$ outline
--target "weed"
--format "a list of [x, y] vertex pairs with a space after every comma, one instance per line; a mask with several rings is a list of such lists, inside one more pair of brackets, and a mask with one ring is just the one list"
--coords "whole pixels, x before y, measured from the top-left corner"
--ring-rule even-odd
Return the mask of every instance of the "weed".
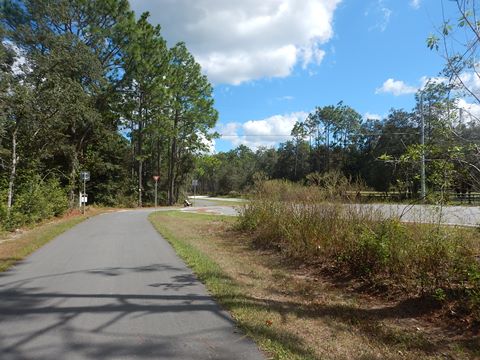
[[[242, 211], [237, 224], [238, 229], [253, 233], [255, 245], [279, 250], [287, 256], [336, 267], [339, 271], [348, 271], [352, 276], [367, 280], [374, 285], [387, 284], [412, 294], [422, 293], [442, 300], [459, 300], [479, 318], [480, 266], [478, 259], [478, 232], [471, 229], [454, 228], [423, 224], [403, 224], [397, 220], [385, 219], [371, 208], [344, 203], [345, 184], [336, 178], [330, 184], [317, 176], [313, 177], [315, 186], [304, 186], [284, 181], [267, 181], [257, 183], [251, 201]], [[340, 191], [334, 190], [334, 186], [340, 186]]]

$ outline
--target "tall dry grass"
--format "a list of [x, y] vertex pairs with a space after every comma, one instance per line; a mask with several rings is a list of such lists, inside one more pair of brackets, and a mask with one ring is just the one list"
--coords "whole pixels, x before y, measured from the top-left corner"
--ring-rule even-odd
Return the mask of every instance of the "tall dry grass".
[[346, 204], [343, 195], [349, 189], [319, 186], [305, 186], [285, 181], [262, 181], [255, 186], [251, 200], [241, 213], [238, 224], [239, 230], [252, 232], [255, 243], [263, 247], [274, 248], [290, 257], [327, 265], [376, 285], [380, 284], [412, 293], [431, 294], [439, 300], [458, 300], [468, 312], [480, 319], [480, 294], [479, 231], [472, 229], [445, 227], [423, 224], [404, 224], [395, 219], [386, 219], [371, 207]]

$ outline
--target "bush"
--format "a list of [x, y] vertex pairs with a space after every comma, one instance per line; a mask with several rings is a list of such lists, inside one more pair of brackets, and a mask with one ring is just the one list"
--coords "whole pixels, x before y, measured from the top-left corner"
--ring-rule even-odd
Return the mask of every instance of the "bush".
[[[305, 261], [313, 260], [316, 264], [321, 263], [373, 283], [386, 285], [412, 293], [430, 294], [438, 299], [459, 298], [472, 312], [480, 309], [480, 265], [478, 261], [478, 232], [471, 229], [463, 229], [422, 224], [405, 224], [393, 219], [385, 220], [370, 207], [341, 203], [341, 192], [335, 192], [331, 185], [317, 183], [313, 186], [303, 186], [285, 181], [258, 182], [250, 202], [241, 213], [237, 226], [240, 230], [252, 232], [255, 245], [277, 249], [286, 255]], [[342, 191], [347, 187], [342, 182]]]
[[0, 211], [2, 214], [2, 227], [8, 230], [13, 230], [19, 227], [33, 224], [45, 219], [62, 215], [68, 208], [68, 202], [67, 195], [56, 179], [52, 179], [45, 181], [41, 180], [40, 177], [33, 177], [19, 186], [15, 193], [14, 202], [9, 212], [7, 212], [6, 206], [2, 204]]

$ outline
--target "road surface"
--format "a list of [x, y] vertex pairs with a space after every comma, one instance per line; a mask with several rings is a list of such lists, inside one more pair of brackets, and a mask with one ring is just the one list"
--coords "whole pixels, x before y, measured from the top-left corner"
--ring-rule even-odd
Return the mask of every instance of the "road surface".
[[446, 206], [442, 207], [427, 205], [416, 205], [392, 204], [366, 204], [360, 206], [369, 207], [379, 212], [384, 217], [401, 217], [401, 221], [409, 222], [432, 223], [441, 223], [447, 225], [472, 226], [478, 226], [480, 223], [480, 207], [472, 206]]
[[32, 359], [41, 360], [64, 359], [72, 360], [83, 359], [264, 359], [253, 343], [238, 331], [229, 315], [219, 307], [192, 273], [176, 255], [167, 242], [158, 235], [147, 219], [149, 211], [140, 210], [106, 214], [89, 219], [55, 239], [9, 271], [0, 275], [0, 360]]
[[[470, 226], [480, 226], [480, 207], [470, 206], [445, 206], [441, 208], [437, 206], [427, 205], [384, 204], [356, 204], [351, 206], [376, 211], [379, 217], [386, 218], [399, 218], [404, 222], [431, 223], [441, 223], [445, 225]], [[218, 203], [205, 197], [196, 200], [196, 207], [183, 208], [182, 211], [203, 213], [233, 216], [237, 216], [240, 206], [216, 205]]]

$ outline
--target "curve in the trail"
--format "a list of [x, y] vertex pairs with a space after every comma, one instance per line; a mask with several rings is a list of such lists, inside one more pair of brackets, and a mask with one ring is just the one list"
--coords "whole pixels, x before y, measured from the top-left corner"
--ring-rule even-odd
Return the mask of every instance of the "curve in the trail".
[[34, 359], [39, 360], [70, 359], [264, 359], [255, 344], [238, 331], [228, 313], [220, 308], [193, 274], [177, 256], [171, 247], [153, 228], [147, 219], [148, 211], [141, 210], [112, 213], [91, 218], [58, 237], [9, 271], [0, 275], [0, 359], [5, 360]]

